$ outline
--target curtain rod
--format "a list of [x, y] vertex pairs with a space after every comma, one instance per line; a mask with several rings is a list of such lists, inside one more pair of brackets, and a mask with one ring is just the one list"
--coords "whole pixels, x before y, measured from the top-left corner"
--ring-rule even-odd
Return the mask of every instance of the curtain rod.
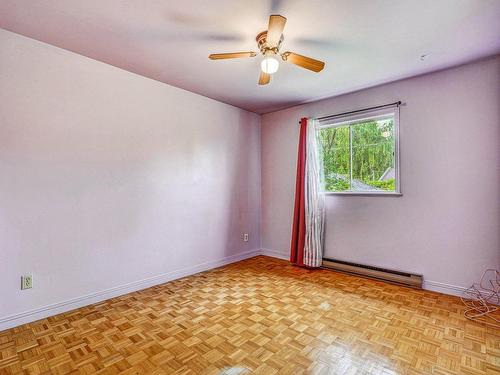
[[[401, 105], [402, 103], [401, 101], [397, 101], [395, 102], [383, 105], [376, 106], [365, 108], [363, 109], [346, 112], [333, 115], [325, 116], [317, 118], [317, 120], [324, 120], [333, 119], [337, 117], [353, 114], [370, 110], [380, 109], [388, 107], [397, 106]], [[299, 123], [300, 125], [300, 120]]]

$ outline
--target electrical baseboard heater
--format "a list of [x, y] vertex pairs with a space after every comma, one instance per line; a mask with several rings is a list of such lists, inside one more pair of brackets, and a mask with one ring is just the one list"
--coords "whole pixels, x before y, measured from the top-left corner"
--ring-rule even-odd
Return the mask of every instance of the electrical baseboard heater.
[[422, 288], [423, 277], [422, 275], [403, 272], [365, 265], [343, 261], [333, 259], [323, 258], [322, 265], [323, 268], [330, 269], [357, 275], [368, 277], [417, 288]]

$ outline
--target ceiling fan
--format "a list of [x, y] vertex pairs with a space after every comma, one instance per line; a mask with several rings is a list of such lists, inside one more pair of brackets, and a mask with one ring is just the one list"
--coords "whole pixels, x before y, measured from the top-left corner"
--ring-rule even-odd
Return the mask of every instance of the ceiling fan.
[[[258, 83], [261, 85], [265, 85], [269, 83], [271, 79], [271, 75], [275, 73], [279, 67], [279, 57], [285, 61], [315, 72], [320, 72], [324, 67], [325, 63], [302, 55], [291, 52], [280, 53], [280, 48], [284, 38], [282, 34], [286, 23], [286, 18], [280, 15], [271, 15], [269, 19], [268, 30], [262, 32], [257, 35], [256, 39], [259, 50], [264, 57], [261, 63], [261, 71]], [[258, 56], [256, 52], [251, 51], [247, 52], [223, 53], [209, 55], [209, 58], [213, 60], [238, 58], [249, 57], [253, 57]]]

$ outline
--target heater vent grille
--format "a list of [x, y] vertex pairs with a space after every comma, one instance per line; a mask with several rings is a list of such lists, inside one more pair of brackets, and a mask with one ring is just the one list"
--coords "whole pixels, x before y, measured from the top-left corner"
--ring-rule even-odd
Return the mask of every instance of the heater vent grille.
[[388, 269], [355, 263], [338, 260], [335, 259], [323, 258], [322, 267], [328, 269], [333, 269], [335, 270], [372, 278], [413, 287], [418, 288], [422, 288], [423, 279], [422, 275]]

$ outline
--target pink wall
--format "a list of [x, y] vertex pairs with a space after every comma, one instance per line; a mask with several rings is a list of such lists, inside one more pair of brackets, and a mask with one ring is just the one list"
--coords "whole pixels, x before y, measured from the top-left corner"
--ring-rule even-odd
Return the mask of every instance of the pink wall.
[[[15, 34], [0, 29], [0, 329], [98, 300], [253, 255], [260, 249], [260, 117], [254, 114]], [[20, 291], [20, 275], [33, 273], [34, 289]], [[243, 242], [241, 235], [244, 231], [250, 234], [250, 242]]]
[[401, 107], [401, 177], [403, 197], [327, 196], [326, 256], [366, 264], [422, 273], [426, 280], [425, 288], [456, 294], [479, 278], [486, 267], [500, 268], [500, 199], [500, 136], [499, 113], [500, 94], [499, 87], [500, 57], [427, 75], [401, 81], [264, 115], [262, 119], [262, 246], [270, 254], [288, 256], [290, 241], [298, 133], [298, 120], [305, 116], [317, 117], [401, 100], [406, 104]]

